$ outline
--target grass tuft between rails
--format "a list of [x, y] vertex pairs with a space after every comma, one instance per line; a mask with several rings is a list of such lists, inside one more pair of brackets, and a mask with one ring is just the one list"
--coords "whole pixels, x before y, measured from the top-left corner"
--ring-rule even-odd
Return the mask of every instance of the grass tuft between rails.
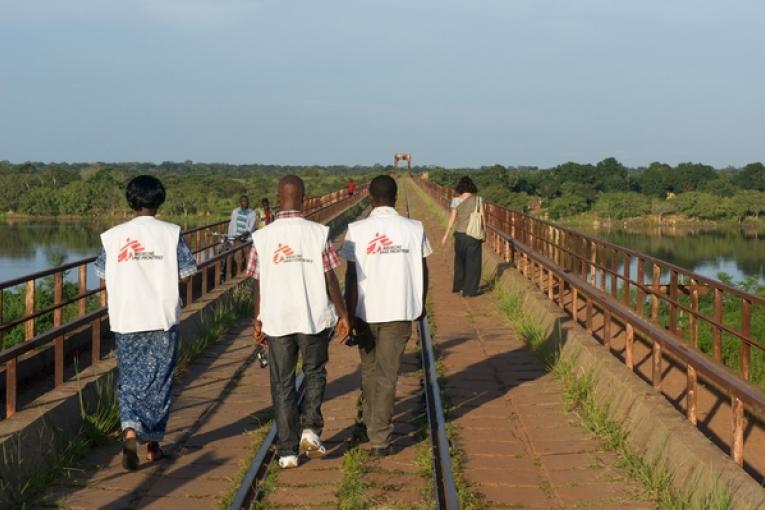
[[352, 448], [346, 452], [343, 458], [343, 476], [340, 487], [337, 492], [338, 504], [338, 510], [364, 510], [372, 508], [374, 501], [367, 494], [367, 490], [370, 486], [369, 482], [365, 480], [364, 475], [370, 470], [367, 466], [369, 462], [368, 454], [360, 448]]

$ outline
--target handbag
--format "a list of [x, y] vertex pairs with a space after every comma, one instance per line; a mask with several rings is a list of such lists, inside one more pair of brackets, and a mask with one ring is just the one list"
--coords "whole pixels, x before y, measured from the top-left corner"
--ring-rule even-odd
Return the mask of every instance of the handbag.
[[466, 230], [466, 234], [471, 237], [478, 240], [484, 240], [485, 236], [484, 225], [483, 227], [481, 212], [480, 212], [482, 201], [481, 197], [476, 197], [476, 205], [474, 211], [470, 213], [468, 224]]

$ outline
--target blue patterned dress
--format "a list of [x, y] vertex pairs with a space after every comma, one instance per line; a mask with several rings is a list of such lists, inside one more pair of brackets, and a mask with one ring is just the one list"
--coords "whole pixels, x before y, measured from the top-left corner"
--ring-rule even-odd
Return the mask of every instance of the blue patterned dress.
[[[118, 374], [118, 398], [122, 431], [129, 427], [135, 430], [141, 441], [162, 441], [164, 436], [169, 415], [174, 369], [178, 360], [179, 336], [179, 326], [174, 326], [166, 331], [160, 330], [139, 332], [126, 334], [115, 333]], [[185, 278], [195, 273], [197, 269], [193, 254], [184, 240], [180, 238], [177, 250], [177, 258], [180, 278]], [[100, 278], [104, 278], [106, 263], [106, 253], [102, 250], [95, 263], [95, 270]]]

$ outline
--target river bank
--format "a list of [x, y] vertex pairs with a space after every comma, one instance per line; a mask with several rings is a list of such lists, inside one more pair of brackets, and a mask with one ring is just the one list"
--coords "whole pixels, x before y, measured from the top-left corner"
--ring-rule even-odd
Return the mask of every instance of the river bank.
[[663, 235], [685, 235], [689, 233], [723, 231], [740, 231], [753, 236], [765, 235], [765, 218], [755, 218], [751, 217], [742, 222], [734, 220], [703, 220], [683, 215], [646, 215], [640, 217], [616, 220], [602, 217], [589, 212], [561, 218], [555, 222], [573, 229], [581, 228], [588, 231], [595, 230], [613, 230], [638, 231], [646, 233], [659, 232]]

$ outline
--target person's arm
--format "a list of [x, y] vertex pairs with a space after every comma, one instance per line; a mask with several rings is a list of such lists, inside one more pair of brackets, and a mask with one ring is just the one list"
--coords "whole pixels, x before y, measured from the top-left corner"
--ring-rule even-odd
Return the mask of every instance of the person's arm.
[[325, 282], [327, 292], [335, 308], [339, 315], [339, 319], [335, 331], [335, 337], [342, 341], [349, 336], [350, 329], [348, 313], [340, 290], [339, 283], [335, 274], [334, 270], [325, 272]]
[[236, 209], [233, 210], [235, 211], [232, 211], [228, 228], [228, 234], [227, 234], [229, 238], [233, 238], [236, 236], [237, 222], [236, 214]]
[[420, 320], [425, 318], [427, 314], [426, 306], [428, 293], [429, 283], [429, 271], [426, 258], [423, 258], [422, 261], [423, 285], [422, 302], [422, 311], [420, 317], [416, 320]]
[[184, 238], [180, 236], [177, 248], [177, 259], [179, 280], [186, 285], [192, 276], [198, 271], [195, 258]]
[[453, 228], [456, 221], [457, 211], [456, 207], [452, 207], [450, 211], [451, 211], [449, 220], [447, 228], [442, 239], [442, 245], [445, 245], [448, 239], [451, 229]]
[[246, 273], [247, 277], [252, 278], [254, 287], [253, 310], [253, 337], [256, 342], [262, 345], [267, 345], [267, 338], [262, 329], [262, 322], [260, 319], [260, 303], [261, 301], [259, 279], [259, 261], [257, 252], [254, 241], [250, 252]]
[[352, 332], [355, 328], [355, 323], [356, 319], [355, 315], [358, 299], [357, 277], [356, 264], [353, 262], [348, 261], [346, 267], [345, 282], [345, 289], [344, 293], [346, 308], [349, 318], [349, 331]]
[[262, 329], [262, 322], [259, 318], [260, 312], [260, 288], [258, 279], [254, 279], [254, 288], [253, 311], [253, 336], [256, 342], [264, 346], [268, 344], [267, 338]]

